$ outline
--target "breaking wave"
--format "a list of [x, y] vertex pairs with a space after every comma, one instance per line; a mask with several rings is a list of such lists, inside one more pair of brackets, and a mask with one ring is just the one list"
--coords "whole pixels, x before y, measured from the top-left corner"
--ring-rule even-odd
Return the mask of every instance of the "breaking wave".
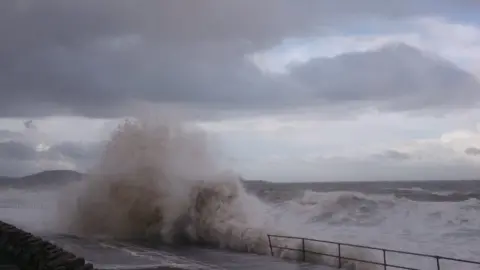
[[[215, 156], [211, 151], [205, 134], [193, 128], [180, 125], [155, 125], [137, 121], [125, 121], [113, 134], [105, 149], [103, 157], [87, 180], [69, 186], [59, 204], [62, 224], [69, 233], [88, 237], [139, 238], [157, 239], [165, 243], [180, 245], [206, 245], [218, 248], [262, 254], [270, 254], [267, 234], [294, 235], [299, 236], [300, 231], [305, 232], [301, 224], [281, 224], [273, 216], [274, 206], [263, 202], [245, 190], [239, 176], [232, 172], [221, 170], [216, 163]], [[289, 250], [276, 250], [274, 255], [291, 259], [301, 259], [301, 253]], [[294, 240], [272, 239], [272, 245], [299, 248], [301, 244]], [[307, 248], [320, 252], [335, 254], [335, 247], [307, 244]], [[362, 251], [343, 255], [355, 258], [372, 259], [370, 254]], [[335, 258], [314, 256], [308, 258], [319, 262], [336, 263]]]
[[294, 213], [298, 217], [303, 217], [303, 221], [307, 223], [322, 223], [330, 225], [365, 226], [370, 227], [390, 223], [393, 227], [400, 222], [404, 224], [427, 224], [444, 228], [457, 225], [464, 229], [477, 229], [480, 225], [478, 214], [480, 210], [480, 200], [473, 198], [462, 201], [416, 201], [403, 197], [399, 197], [395, 194], [385, 195], [376, 195], [357, 192], [325, 192], [305, 191], [302, 196], [276, 204], [277, 211]]

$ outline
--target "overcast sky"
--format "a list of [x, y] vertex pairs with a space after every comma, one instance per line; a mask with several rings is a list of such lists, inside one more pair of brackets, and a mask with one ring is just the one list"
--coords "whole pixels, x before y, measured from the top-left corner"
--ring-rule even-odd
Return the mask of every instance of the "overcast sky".
[[480, 2], [451, 0], [399, 1], [371, 0], [358, 1], [272, 0], [133, 1], [123, 0], [19, 0], [0, 2], [0, 175], [18, 176], [47, 169], [66, 169], [87, 170], [99, 155], [101, 142], [122, 118], [146, 113], [159, 114], [173, 111], [209, 132], [226, 158], [226, 165], [247, 178], [278, 181], [397, 180], [459, 179], [480, 178], [480, 50]]

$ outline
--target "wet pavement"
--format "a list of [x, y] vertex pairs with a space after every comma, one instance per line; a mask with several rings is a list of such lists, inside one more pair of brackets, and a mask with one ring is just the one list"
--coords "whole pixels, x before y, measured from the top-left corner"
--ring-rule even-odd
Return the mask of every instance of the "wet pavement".
[[152, 248], [124, 242], [104, 241], [106, 242], [69, 237], [58, 237], [49, 237], [54, 243], [71, 252], [79, 256], [83, 257], [90, 262], [98, 269], [156, 269], [215, 270], [235, 270], [239, 269], [262, 270], [331, 270], [335, 268], [318, 265], [286, 261], [275, 257], [244, 253], [237, 253], [228, 251], [189, 247], [179, 249], [166, 247], [158, 248]]

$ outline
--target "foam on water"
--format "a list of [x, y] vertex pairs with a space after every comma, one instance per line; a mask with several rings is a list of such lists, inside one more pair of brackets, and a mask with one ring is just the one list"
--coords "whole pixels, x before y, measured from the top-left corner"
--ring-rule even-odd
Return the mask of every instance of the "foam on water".
[[[312, 235], [328, 240], [388, 248], [399, 250], [467, 259], [478, 261], [478, 254], [480, 235], [480, 200], [473, 199], [457, 202], [422, 202], [414, 201], [404, 198], [398, 198], [393, 195], [371, 195], [354, 192], [321, 192], [305, 191], [302, 197], [276, 204], [275, 216], [280, 220], [285, 218], [285, 212], [296, 217], [297, 222], [307, 225], [311, 230]], [[435, 260], [413, 256], [389, 254], [389, 262], [421, 269], [436, 269]], [[448, 269], [478, 269], [477, 265], [441, 262]], [[376, 257], [381, 259], [381, 252], [376, 252]]]

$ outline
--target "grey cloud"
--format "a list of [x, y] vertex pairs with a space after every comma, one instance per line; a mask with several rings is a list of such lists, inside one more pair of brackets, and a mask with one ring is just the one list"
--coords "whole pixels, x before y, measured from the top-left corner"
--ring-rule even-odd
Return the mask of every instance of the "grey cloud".
[[49, 149], [42, 151], [36, 151], [35, 147], [21, 142], [13, 141], [9, 141], [0, 143], [0, 176], [17, 176], [35, 172], [48, 169], [74, 169], [82, 171], [88, 170], [100, 156], [103, 144], [102, 142], [85, 144], [85, 143], [66, 142], [51, 146]]
[[390, 44], [377, 51], [362, 53], [351, 53], [328, 59], [315, 59], [304, 65], [292, 68], [292, 73], [295, 78], [309, 88], [312, 94], [319, 102], [332, 103], [363, 103], [374, 106], [383, 110], [425, 110], [439, 108], [454, 108], [476, 106], [480, 97], [480, 85], [474, 76], [458, 68], [447, 61], [427, 56], [416, 49], [403, 44]]
[[470, 148], [465, 149], [465, 154], [473, 156], [480, 156], [480, 148], [472, 147], [468, 147]]
[[[5, 86], [1, 89], [10, 89], [2, 101], [5, 105], [0, 107], [0, 115], [7, 116], [49, 114], [80, 114], [90, 116], [117, 116], [122, 113], [114, 110], [118, 108], [126, 109], [130, 101], [139, 100], [161, 103], [178, 103], [240, 109], [259, 108], [292, 100], [284, 95], [292, 95], [288, 78], [267, 79], [252, 64], [240, 58], [235, 50], [238, 45], [220, 45], [194, 49], [171, 46], [159, 46], [139, 45], [135, 50], [119, 52], [107, 50], [97, 53], [95, 47], [82, 53], [73, 52], [66, 57], [70, 59], [65, 61], [54, 53], [44, 62], [30, 59], [22, 67], [24, 72], [11, 71], [6, 73], [3, 82]], [[33, 91], [39, 87], [43, 89]], [[76, 66], [70, 66], [69, 62]]]
[[36, 152], [33, 148], [26, 145], [25, 144], [13, 141], [6, 141], [8, 142], [4, 142], [0, 143], [0, 159], [8, 159], [20, 161], [25, 160], [31, 160], [35, 158], [36, 156]]
[[392, 1], [387, 4], [383, 1], [370, 0], [357, 4], [347, 1], [290, 1], [286, 0], [244, 1], [234, 1], [206, 0], [199, 3], [195, 1], [168, 1], [146, 0], [141, 2], [124, 0], [106, 1], [47, 0], [41, 1], [0, 1], [0, 34], [4, 41], [0, 45], [0, 116], [36, 116], [60, 114], [77, 114], [95, 117], [125, 116], [135, 100], [162, 103], [176, 103], [217, 108], [242, 110], [301, 106], [311, 100], [309, 89], [301, 86], [299, 82], [288, 78], [262, 76], [255, 67], [245, 60], [246, 54], [273, 46], [285, 38], [320, 33], [326, 28], [332, 28], [334, 23], [348, 23], [361, 18], [374, 16], [390, 18], [447, 12], [455, 8], [463, 8], [467, 3], [452, 5], [453, 1], [427, 1], [422, 4], [411, 1]]
[[353, 3], [347, 0], [338, 1], [311, 1], [270, 0], [258, 1], [253, 0], [237, 1], [205, 0], [200, 3], [185, 0], [169, 1], [146, 0], [141, 2], [125, 0], [106, 1], [86, 0], [82, 1], [68, 0], [23, 0], [21, 1], [2, 1], [0, 5], [1, 35], [11, 37], [3, 43], [1, 48], [10, 50], [27, 48], [34, 49], [56, 46], [65, 47], [81, 47], [94, 40], [129, 35], [138, 35], [150, 39], [161, 39], [167, 42], [189, 44], [193, 42], [238, 41], [252, 42], [252, 46], [270, 45], [288, 36], [303, 35], [333, 21], [347, 21], [364, 17], [378, 16], [389, 18], [411, 16], [423, 14], [443, 14], [454, 11], [463, 10], [479, 4], [474, 1], [448, 1], [428, 0], [420, 2], [411, 0], [401, 1], [393, 1], [369, 0]]
[[[261, 168], [252, 168], [259, 171], [257, 178], [275, 181], [380, 181], [416, 181], [420, 180], [424, 181], [433, 180], [466, 180], [479, 179], [480, 175], [480, 165], [459, 160], [455, 161], [436, 161], [432, 160], [428, 161], [402, 162], [383, 162], [377, 158], [371, 159], [360, 159], [336, 157], [337, 158], [321, 158], [310, 164], [303, 166], [286, 166], [282, 163], [278, 164], [269, 164], [261, 163]], [[245, 170], [247, 179], [250, 178], [249, 173], [253, 170], [250, 167], [249, 170]]]
[[36, 125], [33, 122], [33, 120], [28, 120], [24, 122], [24, 124], [25, 128], [30, 129], [36, 129]]
[[86, 144], [70, 142], [65, 142], [54, 146], [49, 149], [49, 152], [56, 156], [60, 155], [61, 156], [66, 157], [73, 160], [80, 161], [80, 160], [85, 161], [94, 160], [100, 156], [102, 149], [103, 144], [101, 142], [97, 143], [92, 143]]
[[18, 132], [7, 130], [0, 130], [0, 141], [5, 141], [18, 140], [24, 137], [24, 134], [20, 132]]
[[39, 168], [37, 167], [35, 162], [31, 161], [24, 161], [20, 162], [16, 160], [1, 159], [0, 157], [0, 176], [15, 177], [19, 177], [38, 172]]
[[374, 159], [375, 158], [382, 160], [395, 160], [399, 161], [408, 160], [412, 158], [410, 155], [410, 154], [402, 152], [395, 150], [387, 150], [379, 154], [374, 155]]

